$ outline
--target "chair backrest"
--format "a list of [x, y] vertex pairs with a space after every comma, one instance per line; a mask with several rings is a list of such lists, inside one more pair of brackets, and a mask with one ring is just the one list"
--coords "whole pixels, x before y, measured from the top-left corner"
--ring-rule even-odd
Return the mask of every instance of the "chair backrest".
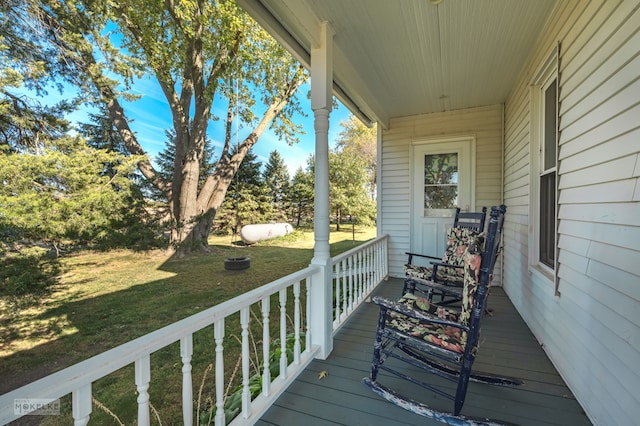
[[[498, 207], [492, 206], [488, 228], [486, 235], [478, 235], [467, 247], [464, 254], [464, 281], [461, 311], [459, 322], [472, 328], [472, 332], [474, 327], [473, 320], [477, 320], [475, 327], [479, 326], [479, 320], [483, 313], [488, 287], [498, 255], [506, 210], [506, 206], [502, 205]], [[477, 340], [471, 344], [476, 345]], [[475, 337], [477, 339], [477, 332]]]
[[484, 229], [487, 211], [487, 207], [483, 207], [480, 212], [462, 212], [458, 206], [454, 219], [454, 223], [453, 226], [456, 227], [474, 229], [481, 233]]
[[[481, 232], [472, 228], [452, 227], [447, 230], [447, 245], [444, 253], [442, 257], [442, 262], [448, 264], [458, 266], [463, 266], [464, 262], [464, 253], [467, 248], [476, 238]], [[460, 271], [460, 276], [462, 276], [463, 271]]]

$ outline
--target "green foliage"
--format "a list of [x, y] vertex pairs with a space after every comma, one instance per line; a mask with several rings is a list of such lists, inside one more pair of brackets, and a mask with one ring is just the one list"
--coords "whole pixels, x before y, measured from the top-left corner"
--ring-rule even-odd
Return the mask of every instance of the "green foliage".
[[249, 151], [240, 166], [231, 184], [226, 198], [216, 216], [215, 230], [219, 233], [228, 234], [237, 234], [244, 225], [256, 223], [268, 223], [276, 220], [278, 216], [274, 208], [269, 187], [265, 183], [260, 174], [261, 163], [253, 152]]
[[286, 220], [286, 216], [287, 207], [286, 203], [287, 193], [290, 188], [290, 179], [287, 167], [279, 152], [275, 150], [271, 152], [262, 174], [263, 179], [270, 192], [272, 199], [272, 204], [275, 211], [282, 220]]
[[[363, 224], [370, 224], [375, 221], [376, 207], [374, 200], [369, 195], [367, 189], [368, 185], [367, 166], [361, 157], [352, 155], [347, 152], [337, 150], [329, 153], [329, 174], [330, 210], [334, 216], [337, 229], [340, 230], [340, 225], [345, 218]], [[315, 159], [310, 157], [309, 162], [310, 172], [312, 176], [315, 165]]]
[[[71, 365], [136, 338], [308, 266], [313, 255], [314, 235], [310, 230], [294, 241], [288, 237], [279, 238], [279, 244], [263, 244], [241, 249], [231, 244], [228, 237], [210, 237], [210, 243], [216, 248], [215, 253], [195, 255], [178, 259], [162, 251], [133, 252], [129, 250], [114, 250], [106, 252], [84, 251], [58, 259], [65, 273], [59, 275], [55, 291], [27, 309], [5, 309], [7, 298], [0, 296], [1, 327], [0, 338], [4, 344], [5, 355], [0, 365], [0, 382], [12, 382], [22, 385], [38, 378], [35, 374], [45, 374]], [[181, 408], [182, 386], [178, 343], [152, 354], [152, 384], [150, 390], [151, 401], [159, 411], [163, 424], [181, 424], [182, 415]], [[93, 395], [127, 424], [135, 424], [137, 406], [132, 378], [134, 373], [132, 365], [95, 382]], [[208, 327], [194, 334], [194, 347], [192, 364], [195, 393], [207, 366], [212, 362], [213, 331]], [[362, 228], [357, 230], [355, 243], [350, 232], [330, 232], [331, 256], [335, 256], [376, 236], [375, 229]], [[239, 336], [241, 331], [238, 321], [229, 320], [225, 341], [225, 369], [227, 379], [231, 375], [238, 353], [230, 348], [240, 346], [232, 336]], [[251, 256], [251, 269], [233, 273], [224, 269], [222, 259], [246, 254]], [[72, 424], [70, 405], [66, 416], [55, 416], [42, 420], [45, 425]], [[91, 420], [97, 424], [109, 424], [114, 421], [95, 407]], [[271, 335], [279, 338], [279, 309], [272, 309], [270, 325], [275, 329]], [[204, 384], [203, 401], [214, 394], [213, 381], [210, 375]], [[250, 324], [261, 329], [261, 321], [252, 319]], [[254, 329], [253, 336], [260, 341], [262, 334]], [[274, 299], [272, 307], [278, 306]]]
[[51, 77], [51, 69], [42, 51], [37, 48], [37, 40], [21, 32], [25, 29], [25, 23], [21, 18], [25, 6], [9, 0], [0, 4], [0, 145], [6, 150], [20, 151], [25, 150], [38, 151], [49, 139], [61, 136], [69, 127], [63, 116], [75, 108], [75, 103], [71, 100], [62, 101], [53, 106], [43, 106], [38, 102], [24, 95], [24, 89], [30, 89], [40, 93], [45, 93], [44, 86]]
[[90, 122], [86, 123], [80, 123], [79, 128], [79, 132], [87, 141], [88, 146], [98, 149], [102, 149], [111, 152], [116, 152], [126, 156], [130, 155], [126, 148], [126, 144], [122, 137], [117, 131], [113, 122], [107, 110], [104, 106], [100, 106], [99, 113], [89, 113]]
[[377, 154], [377, 127], [368, 128], [359, 120], [354, 115], [350, 115], [348, 119], [340, 123], [343, 129], [340, 133], [336, 141], [336, 150], [344, 153], [348, 155], [358, 157], [362, 159], [367, 170], [368, 182], [368, 189], [371, 199], [375, 198], [376, 188]]
[[304, 171], [300, 166], [293, 177], [287, 195], [287, 202], [291, 211], [290, 215], [295, 223], [295, 227], [300, 227], [303, 223], [303, 219], [309, 217], [313, 211], [314, 189], [314, 178], [311, 171]]
[[6, 254], [0, 257], [0, 295], [4, 296], [15, 297], [28, 296], [26, 295], [36, 296], [44, 294], [51, 286], [57, 283], [57, 276], [61, 269], [60, 263], [56, 257], [50, 253], [51, 251], [41, 247], [24, 247], [16, 253]]
[[285, 194], [288, 189], [290, 177], [285, 163], [279, 152], [274, 150], [270, 154], [268, 161], [262, 174], [264, 181], [269, 188], [272, 194], [274, 203], [278, 204], [283, 201]]
[[[243, 385], [241, 384], [234, 388], [233, 392], [226, 398], [224, 403], [225, 423], [228, 424], [239, 414], [242, 408], [242, 401]], [[276, 378], [280, 373], [280, 359], [282, 352], [280, 338], [271, 341], [269, 356], [269, 370], [272, 378]], [[264, 368], [264, 363], [259, 363], [257, 370], [249, 379], [249, 391], [251, 396], [251, 400], [255, 399], [262, 391], [262, 372]], [[294, 356], [295, 333], [289, 333], [286, 337], [286, 349], [287, 363], [292, 363]], [[201, 410], [198, 414], [200, 420], [200, 424], [210, 424], [214, 419], [216, 412], [216, 406], [208, 410]], [[305, 350], [305, 334], [300, 332], [301, 351]]]
[[329, 158], [330, 206], [335, 216], [336, 223], [338, 227], [345, 216], [356, 217], [362, 223], [370, 223], [372, 217], [375, 217], [375, 205], [372, 199], [368, 195], [366, 190], [368, 182], [365, 161], [360, 157], [350, 155], [344, 152], [330, 152]]
[[[12, 65], [7, 72], [0, 71], [0, 79], [18, 83], [20, 71], [29, 69], [38, 70], [31, 79], [38, 90], [48, 81], [65, 82], [73, 86], [87, 104], [99, 107], [101, 117], [94, 117], [96, 127], [84, 127], [83, 132], [92, 141], [97, 140], [101, 145], [124, 146], [130, 154], [140, 155], [137, 165], [147, 181], [155, 187], [154, 199], [167, 201], [171, 207], [165, 210], [173, 227], [171, 234], [173, 247], [206, 247], [210, 222], [222, 203], [222, 198], [247, 149], [269, 128], [289, 143], [295, 142], [302, 129], [291, 120], [293, 113], [302, 113], [296, 91], [308, 77], [308, 73], [274, 40], [239, 8], [234, 0], [169, 2], [86, 0], [67, 1], [47, 0], [8, 0], [1, 5], [0, 35], [10, 40], [2, 45], [22, 68]], [[156, 170], [148, 159], [122, 106], [122, 101], [137, 98], [130, 91], [133, 80], [146, 75], [157, 80], [171, 110], [172, 134], [175, 141], [173, 180]], [[215, 96], [227, 99], [236, 109], [235, 118], [251, 129], [234, 157], [230, 156], [232, 115], [227, 116], [227, 130], [219, 162], [214, 169], [201, 170], [201, 164], [207, 164], [206, 138], [209, 121], [217, 118], [211, 113]], [[196, 176], [209, 182], [194, 191], [191, 183]], [[110, 139], [112, 129], [108, 121], [112, 121], [121, 139]], [[261, 118], [255, 113], [261, 103], [267, 108]], [[0, 110], [4, 113], [8, 104], [0, 101]]]
[[122, 155], [88, 147], [80, 137], [65, 137], [55, 141], [55, 146], [43, 148], [38, 154], [7, 152], [0, 154], [0, 231], [6, 244], [19, 238], [49, 243], [57, 249], [63, 243], [86, 244], [90, 243], [110, 246], [150, 240], [155, 240], [151, 230], [142, 226], [140, 219], [144, 212], [144, 203], [128, 176], [135, 167], [136, 158]]
[[[171, 129], [164, 132], [166, 136], [165, 148], [156, 156], [155, 161], [158, 165], [157, 173], [161, 178], [167, 182], [172, 182], [174, 177], [176, 148], [177, 141], [175, 131]], [[212, 140], [206, 137], [204, 143], [205, 144], [199, 166], [198, 189], [201, 190], [208, 176], [214, 172], [216, 163], [215, 152]], [[153, 200], [162, 200], [166, 202], [165, 195], [151, 185], [146, 185], [147, 193]]]

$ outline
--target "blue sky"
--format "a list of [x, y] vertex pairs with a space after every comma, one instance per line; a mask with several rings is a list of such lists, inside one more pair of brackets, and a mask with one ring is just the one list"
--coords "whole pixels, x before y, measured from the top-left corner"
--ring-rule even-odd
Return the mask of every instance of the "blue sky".
[[[142, 97], [134, 102], [122, 102], [128, 118], [132, 121], [130, 125], [132, 129], [137, 135], [139, 142], [152, 159], [164, 148], [166, 140], [165, 130], [172, 128], [170, 109], [162, 91], [154, 78], [146, 77], [136, 81], [132, 88], [132, 92]], [[310, 100], [306, 95], [309, 90], [309, 85], [305, 84], [300, 90], [299, 99], [308, 117], [298, 116], [295, 121], [302, 125], [306, 133], [299, 136], [300, 143], [290, 146], [280, 140], [270, 131], [265, 132], [254, 147], [253, 152], [258, 156], [258, 160], [265, 164], [268, 160], [270, 154], [274, 149], [280, 153], [292, 177], [299, 166], [305, 167], [307, 158], [314, 152], [314, 138], [313, 113], [311, 109]], [[351, 112], [338, 101], [338, 107], [333, 110], [330, 117], [329, 141], [330, 147], [334, 148], [336, 138], [342, 130], [340, 123], [348, 118]], [[224, 121], [210, 121], [208, 134], [215, 147], [214, 154], [220, 154], [224, 139]], [[217, 98], [212, 113], [218, 117], [224, 118], [226, 114], [226, 102]], [[88, 112], [85, 108], [72, 114], [69, 119], [74, 122], [89, 122]], [[55, 102], [68, 95], [60, 94], [51, 89], [48, 102]], [[240, 129], [240, 142], [250, 129]]]

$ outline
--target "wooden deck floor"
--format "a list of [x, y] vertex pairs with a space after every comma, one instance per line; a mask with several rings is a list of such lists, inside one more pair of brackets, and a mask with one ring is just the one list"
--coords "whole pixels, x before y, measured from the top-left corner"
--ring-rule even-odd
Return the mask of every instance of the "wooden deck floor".
[[[494, 288], [488, 302], [494, 314], [483, 319], [482, 337], [483, 341], [474, 369], [525, 379], [525, 385], [515, 388], [510, 388], [470, 383], [462, 415], [484, 417], [522, 425], [590, 425], [589, 420], [501, 288]], [[377, 305], [365, 302], [335, 337], [333, 352], [327, 360], [314, 360], [309, 366], [265, 414], [257, 425], [300, 425], [304, 426], [337, 424], [346, 425], [433, 425], [441, 424], [402, 409], [380, 398], [360, 381], [369, 374], [376, 319], [378, 312]], [[416, 398], [439, 410], [452, 411], [452, 402], [422, 389], [415, 391], [391, 377], [379, 381], [406, 395], [416, 394]], [[376, 293], [398, 298], [403, 283], [398, 279], [392, 279], [380, 285]], [[318, 379], [321, 371], [329, 373], [326, 378]]]

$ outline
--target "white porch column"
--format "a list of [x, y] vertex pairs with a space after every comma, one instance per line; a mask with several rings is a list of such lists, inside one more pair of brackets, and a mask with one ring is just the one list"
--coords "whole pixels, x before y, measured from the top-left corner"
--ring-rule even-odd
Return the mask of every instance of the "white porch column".
[[319, 357], [325, 359], [333, 349], [332, 328], [332, 272], [329, 248], [329, 182], [328, 141], [329, 115], [331, 111], [332, 103], [333, 72], [332, 67], [332, 44], [333, 32], [327, 22], [322, 22], [321, 27], [320, 45], [311, 48], [311, 105], [314, 115], [315, 141], [315, 164], [314, 239], [314, 256], [311, 263], [322, 268], [322, 272], [312, 277], [311, 292], [311, 327], [312, 345], [319, 345], [321, 349]]

